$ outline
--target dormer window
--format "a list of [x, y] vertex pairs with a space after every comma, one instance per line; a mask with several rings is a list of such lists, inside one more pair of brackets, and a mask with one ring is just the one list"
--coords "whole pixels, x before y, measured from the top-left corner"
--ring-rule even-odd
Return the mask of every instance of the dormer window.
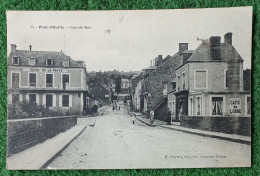
[[36, 65], [36, 59], [32, 57], [31, 56], [28, 60], [30, 61], [28, 61], [29, 65]]
[[15, 65], [19, 65], [19, 57], [15, 56], [13, 58], [13, 64]]
[[52, 66], [53, 64], [53, 59], [49, 58], [47, 59], [46, 60], [46, 66]]
[[63, 59], [62, 64], [64, 67], [68, 67], [70, 63], [70, 61], [68, 60], [64, 60]]

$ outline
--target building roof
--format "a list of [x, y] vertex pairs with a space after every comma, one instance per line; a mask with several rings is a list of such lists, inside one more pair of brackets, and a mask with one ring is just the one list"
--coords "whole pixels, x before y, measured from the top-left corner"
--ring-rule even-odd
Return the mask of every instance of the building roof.
[[19, 63], [19, 65], [24, 66], [29, 65], [28, 62], [28, 58], [32, 57], [35, 58], [36, 58], [36, 64], [33, 66], [46, 66], [46, 59], [50, 58], [53, 59], [53, 65], [51, 66], [56, 66], [61, 67], [63, 66], [62, 63], [63, 60], [69, 60], [70, 62], [69, 67], [84, 67], [83, 65], [75, 61], [68, 56], [62, 52], [46, 51], [39, 51], [21, 50], [16, 50], [13, 52], [11, 52], [8, 58], [8, 65], [12, 65], [12, 57], [15, 56], [19, 57], [20, 58]]
[[[210, 44], [208, 43], [201, 43], [189, 58], [187, 61], [187, 62], [191, 61], [189, 62], [208, 61], [212, 61], [210, 53]], [[243, 60], [242, 58], [235, 49], [232, 45], [225, 43], [221, 43], [220, 45], [220, 49], [221, 61], [227, 61], [233, 58], [238, 58], [239, 63], [240, 62], [243, 62]]]

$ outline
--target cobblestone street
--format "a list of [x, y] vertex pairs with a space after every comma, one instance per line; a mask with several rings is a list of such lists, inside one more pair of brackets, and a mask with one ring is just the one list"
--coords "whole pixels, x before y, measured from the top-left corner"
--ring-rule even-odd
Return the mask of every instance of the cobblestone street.
[[47, 168], [52, 169], [93, 169], [146, 168], [160, 168], [197, 167], [205, 166], [224, 167], [241, 166], [245, 163], [250, 163], [251, 150], [249, 145], [242, 144], [195, 135], [158, 127], [150, 127], [138, 121], [133, 125], [130, 116], [128, 116], [127, 111], [124, 105], [120, 103], [121, 110], [113, 111], [110, 107], [104, 111], [103, 115], [95, 117], [78, 119], [78, 123], [88, 125], [96, 118], [95, 127], [88, 126], [85, 131], [66, 148]]

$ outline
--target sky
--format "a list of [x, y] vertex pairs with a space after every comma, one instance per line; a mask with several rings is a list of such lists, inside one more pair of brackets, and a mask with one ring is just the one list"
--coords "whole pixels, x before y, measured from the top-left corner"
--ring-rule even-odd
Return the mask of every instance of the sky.
[[194, 50], [198, 47], [201, 42], [196, 38], [207, 39], [211, 36], [221, 36], [221, 42], [223, 42], [224, 35], [228, 32], [233, 32], [233, 45], [244, 60], [244, 69], [251, 68], [252, 7], [237, 7], [235, 8], [220, 8], [169, 10], [131, 10], [109, 11], [7, 11], [7, 50], [9, 55], [11, 44], [16, 44], [18, 50], [29, 50], [29, 45], [32, 45], [32, 50], [39, 51], [61, 51], [75, 60], [84, 60], [88, 71], [106, 71], [115, 69], [121, 71], [139, 71], [150, 66], [150, 61], [159, 55], [167, 56], [168, 55], [173, 55], [178, 51], [179, 43], [189, 43], [189, 49]]

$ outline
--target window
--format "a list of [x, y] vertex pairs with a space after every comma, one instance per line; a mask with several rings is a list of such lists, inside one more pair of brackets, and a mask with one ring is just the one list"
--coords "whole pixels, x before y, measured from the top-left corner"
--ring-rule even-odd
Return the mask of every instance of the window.
[[207, 71], [205, 70], [195, 70], [195, 88], [207, 88]]
[[176, 88], [176, 82], [172, 82], [171, 85], [171, 90], [175, 90]]
[[180, 89], [180, 75], [178, 75], [178, 83], [177, 81], [178, 85], [178, 92]]
[[14, 65], [18, 65], [19, 63], [19, 57], [15, 56], [13, 58], [13, 63]]
[[68, 67], [70, 62], [68, 61], [70, 60], [64, 60], [62, 61], [63, 65], [63, 66]]
[[12, 73], [12, 88], [14, 89], [19, 88], [19, 73]]
[[53, 61], [50, 57], [49, 59], [46, 59], [46, 66], [50, 66], [53, 65]]
[[185, 73], [183, 71], [182, 76], [182, 89], [185, 89]]
[[48, 107], [52, 107], [53, 105], [53, 95], [51, 94], [46, 94], [46, 106]]
[[36, 73], [30, 73], [29, 76], [29, 86], [36, 87]]
[[35, 65], [36, 63], [36, 59], [32, 57], [30, 57], [29, 60], [29, 65]]
[[246, 96], [246, 115], [251, 115], [251, 97], [250, 96]]
[[29, 102], [31, 102], [32, 104], [32, 102], [36, 103], [36, 94], [29, 94]]
[[69, 86], [69, 75], [67, 74], [63, 74], [62, 77], [62, 85], [64, 90], [66, 90]]
[[19, 101], [19, 94], [12, 94], [12, 103], [15, 103]]
[[223, 97], [212, 97], [212, 115], [223, 115]]
[[53, 87], [53, 74], [46, 74], [46, 87]]
[[228, 74], [228, 70], [226, 69], [224, 69], [224, 80], [225, 88], [228, 88], [229, 86]]
[[189, 107], [189, 115], [191, 115], [192, 117], [193, 113], [193, 98], [191, 96], [189, 99], [190, 106]]
[[69, 95], [62, 95], [62, 107], [69, 107]]
[[196, 115], [199, 116], [201, 115], [201, 98], [202, 97], [198, 96], [196, 98]]

